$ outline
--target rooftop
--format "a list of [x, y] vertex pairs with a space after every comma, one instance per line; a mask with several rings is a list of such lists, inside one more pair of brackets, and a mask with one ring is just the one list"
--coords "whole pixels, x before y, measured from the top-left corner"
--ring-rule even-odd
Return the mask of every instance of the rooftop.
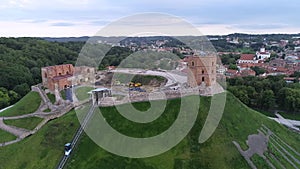
[[240, 60], [254, 60], [255, 56], [254, 54], [242, 54]]

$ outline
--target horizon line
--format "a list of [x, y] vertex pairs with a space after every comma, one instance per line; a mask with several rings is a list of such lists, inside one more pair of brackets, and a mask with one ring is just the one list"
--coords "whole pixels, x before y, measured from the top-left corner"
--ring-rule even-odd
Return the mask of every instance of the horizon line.
[[[85, 38], [100, 37], [109, 38], [116, 37], [114, 38], [121, 37], [165, 37], [161, 35], [153, 35], [149, 36], [145, 35], [135, 36], [124, 36], [120, 35], [112, 36], [99, 36], [95, 35], [95, 36], [84, 35], [80, 35], [78, 36], [0, 36], [0, 38]], [[298, 33], [245, 33], [235, 32], [237, 33], [232, 33], [221, 35], [223, 34], [218, 34], [200, 35], [172, 35], [175, 37], [193, 37], [210, 36], [221, 36], [219, 37], [225, 36], [236, 35], [234, 34], [241, 35], [259, 36], [268, 35], [299, 35], [300, 37], [300, 32]], [[170, 37], [172, 37], [171, 35]]]

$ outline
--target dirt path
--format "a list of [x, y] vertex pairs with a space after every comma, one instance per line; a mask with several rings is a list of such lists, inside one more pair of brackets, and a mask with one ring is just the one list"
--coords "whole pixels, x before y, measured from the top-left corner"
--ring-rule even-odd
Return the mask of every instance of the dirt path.
[[14, 127], [16, 126], [11, 126], [7, 125], [3, 122], [3, 118], [1, 118], [0, 121], [0, 129], [1, 129], [14, 135], [18, 137], [18, 138], [22, 137], [23, 134], [27, 132], [28, 132], [28, 130], [20, 128]]
[[[1, 117], [0, 115], [0, 129], [1, 129], [14, 135], [18, 138], [17, 139], [9, 142], [1, 143], [0, 142], [0, 147], [6, 146], [18, 142], [31, 135], [35, 133], [51, 120], [62, 116], [68, 112], [74, 107], [73, 104], [67, 101], [62, 103], [61, 105], [53, 105], [50, 101], [45, 92], [38, 87], [33, 87], [33, 91], [35, 91], [39, 93], [42, 100], [41, 104], [38, 109], [34, 113], [16, 116], [8, 117]], [[36, 117], [43, 118], [42, 122], [41, 122], [32, 130], [31, 131], [26, 129], [20, 128], [13, 126], [6, 125], [3, 120], [14, 120], [26, 118], [30, 118], [28, 117]], [[44, 112], [45, 108], [46, 110], [48, 108], [52, 110], [49, 112]]]

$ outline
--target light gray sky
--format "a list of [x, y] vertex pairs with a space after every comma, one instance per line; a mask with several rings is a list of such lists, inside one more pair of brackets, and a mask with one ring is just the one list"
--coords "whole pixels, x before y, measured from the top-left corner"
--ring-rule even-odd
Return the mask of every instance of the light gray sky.
[[299, 0], [235, 0], [150, 0], [60, 0], [0, 0], [0, 36], [9, 37], [32, 36], [43, 37], [92, 36], [106, 25], [121, 18], [139, 13], [150, 12], [159, 12], [169, 14], [180, 17], [197, 27], [202, 33], [207, 35], [215, 34], [220, 35], [239, 32], [240, 33], [300, 33], [300, 24], [299, 20], [300, 12], [299, 8], [300, 4]]

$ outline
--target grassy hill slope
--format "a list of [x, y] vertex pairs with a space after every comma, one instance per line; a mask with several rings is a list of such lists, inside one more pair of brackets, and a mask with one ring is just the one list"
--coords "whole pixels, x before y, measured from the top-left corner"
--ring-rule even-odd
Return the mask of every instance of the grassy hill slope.
[[41, 97], [40, 99], [39, 93], [31, 91], [26, 95], [18, 102], [12, 107], [0, 113], [0, 116], [6, 117], [9, 116], [16, 116], [25, 114], [29, 114], [35, 112], [38, 108], [39, 107], [41, 102]]
[[[263, 123], [268, 127], [286, 142], [300, 152], [299, 144], [300, 136], [292, 132], [261, 114], [250, 109], [237, 100], [230, 92], [227, 96], [227, 101], [224, 113], [221, 122], [213, 136], [206, 142], [202, 144], [197, 143], [198, 137], [206, 118], [210, 101], [210, 97], [201, 97], [201, 104], [196, 124], [185, 139], [176, 146], [167, 152], [155, 157], [140, 159], [131, 159], [117, 156], [110, 153], [99, 147], [88, 137], [85, 134], [80, 141], [78, 146], [74, 151], [66, 168], [73, 169], [83, 168], [86, 169], [92, 168], [119, 169], [137, 169], [141, 168], [146, 169], [177, 169], [220, 168], [224, 169], [229, 168], [249, 168], [249, 166], [232, 143], [233, 139], [242, 145], [243, 150], [247, 148], [245, 141], [248, 135], [257, 133], [257, 130]], [[71, 111], [70, 113], [58, 119], [51, 121], [36, 134], [16, 144], [0, 148], [0, 169], [13, 168], [26, 168], [31, 169], [44, 168], [54, 168], [63, 154], [63, 147], [64, 143], [69, 142], [79, 125], [75, 112]], [[173, 123], [177, 116], [180, 99], [168, 100], [168, 102], [166, 110], [161, 117], [148, 124], [138, 124], [129, 121], [118, 114], [115, 108], [102, 108], [102, 112], [108, 122], [117, 130], [127, 135], [138, 137], [145, 137], [155, 135], [167, 129]], [[134, 106], [141, 110], [149, 108], [149, 103], [135, 103]], [[266, 165], [257, 157], [257, 165], [260, 169]]]
[[[88, 137], [84, 136], [79, 145], [72, 156], [72, 159], [67, 167], [68, 169], [83, 168], [112, 168], [117, 169], [126, 168], [130, 169], [139, 168], [150, 169], [154, 168], [161, 169], [172, 169], [213, 168], [211, 169], [220, 168], [250, 168], [231, 141], [234, 140], [241, 144], [243, 149], [247, 149], [246, 141], [249, 134], [257, 134], [257, 130], [263, 123], [292, 146], [300, 150], [297, 146], [300, 140], [300, 136], [288, 130], [284, 127], [269, 119], [265, 116], [255, 111], [250, 109], [244, 105], [231, 94], [229, 93], [227, 99], [224, 115], [216, 131], [210, 139], [203, 144], [199, 144], [197, 140], [208, 113], [208, 106], [210, 103], [210, 97], [201, 97], [201, 104], [197, 121], [195, 125], [187, 137], [178, 145], [169, 151], [156, 157], [141, 159], [131, 159], [117, 156], [109, 153], [99, 147]], [[102, 108], [102, 112], [105, 117], [107, 122], [111, 122], [110, 125], [120, 132], [130, 136], [139, 137], [147, 137], [155, 135], [165, 130], [174, 122], [178, 108], [180, 104], [180, 99], [169, 100], [165, 113], [160, 118], [148, 124], [139, 124], [130, 122], [122, 117], [114, 108]], [[254, 157], [256, 164], [259, 168], [264, 168], [268, 165], [259, 157]], [[147, 103], [138, 103], [134, 105], [138, 109], [148, 108]]]

